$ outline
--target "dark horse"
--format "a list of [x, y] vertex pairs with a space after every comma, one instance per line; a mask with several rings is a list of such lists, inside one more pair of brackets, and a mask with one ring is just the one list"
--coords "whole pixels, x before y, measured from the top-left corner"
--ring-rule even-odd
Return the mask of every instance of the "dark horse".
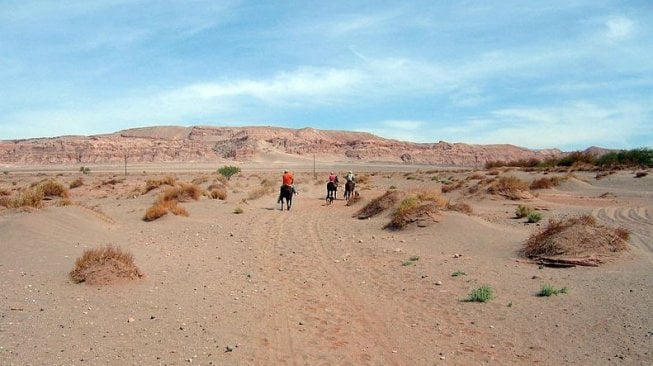
[[355, 184], [355, 182], [351, 181], [347, 181], [345, 184], [345, 189], [344, 196], [345, 200], [348, 200], [354, 196]]
[[333, 200], [335, 200], [337, 195], [337, 191], [338, 183], [337, 179], [333, 182], [328, 182], [327, 185], [327, 191], [326, 202], [327, 204], [331, 204]]
[[286, 185], [282, 185], [280, 189], [280, 193], [279, 202], [281, 205], [281, 210], [283, 211], [284, 202], [283, 202], [285, 199], [287, 210], [290, 210], [292, 205], [293, 189], [291, 186]]

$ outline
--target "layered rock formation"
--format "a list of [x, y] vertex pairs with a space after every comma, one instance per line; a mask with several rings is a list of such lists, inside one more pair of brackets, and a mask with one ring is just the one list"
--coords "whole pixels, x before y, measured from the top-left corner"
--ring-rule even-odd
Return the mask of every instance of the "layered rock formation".
[[72, 136], [0, 141], [0, 164], [8, 166], [62, 164], [92, 164], [121, 162], [127, 157], [130, 162], [207, 162], [252, 161], [268, 154], [279, 154], [291, 157], [303, 157], [343, 161], [464, 166], [482, 166], [486, 161], [532, 159], [544, 159], [558, 156], [562, 153], [556, 149], [536, 151], [511, 145], [472, 145], [461, 143], [450, 143], [441, 141], [436, 143], [414, 143], [382, 138], [368, 133], [344, 131], [318, 130], [310, 128], [296, 129], [273, 127], [211, 127], [205, 126], [183, 127], [172, 127], [167, 126], [131, 129], [105, 135], [83, 136]]

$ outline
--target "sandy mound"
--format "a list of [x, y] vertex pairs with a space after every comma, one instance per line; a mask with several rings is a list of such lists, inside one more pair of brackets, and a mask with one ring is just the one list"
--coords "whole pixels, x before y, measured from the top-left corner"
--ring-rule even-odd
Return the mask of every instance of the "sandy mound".
[[628, 233], [624, 228], [613, 229], [597, 224], [594, 218], [588, 215], [579, 217], [562, 220], [551, 220], [542, 231], [534, 234], [528, 239], [522, 251], [523, 256], [544, 262], [576, 264], [581, 265], [597, 265], [614, 256], [615, 252], [628, 250]]
[[132, 255], [117, 248], [110, 246], [97, 249], [86, 250], [81, 257], [77, 259], [75, 267], [70, 273], [70, 276], [75, 283], [79, 283], [84, 282], [91, 285], [104, 285], [113, 284], [142, 277], [143, 275], [134, 263]]

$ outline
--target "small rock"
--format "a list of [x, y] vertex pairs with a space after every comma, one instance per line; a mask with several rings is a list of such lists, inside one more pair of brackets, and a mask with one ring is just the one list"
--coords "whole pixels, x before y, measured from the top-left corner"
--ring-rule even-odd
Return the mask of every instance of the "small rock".
[[440, 359], [441, 360], [445, 360], [445, 356], [441, 356]]
[[226, 352], [233, 352], [233, 348], [229, 346], [226, 346], [225, 351]]
[[131, 317], [129, 318], [128, 319], [128, 323], [131, 323], [135, 321], [135, 319]]
[[358, 243], [363, 243], [363, 241], [364, 240], [360, 239], [359, 238]]
[[442, 285], [442, 282], [441, 281], [437, 281], [435, 284], [438, 286]]

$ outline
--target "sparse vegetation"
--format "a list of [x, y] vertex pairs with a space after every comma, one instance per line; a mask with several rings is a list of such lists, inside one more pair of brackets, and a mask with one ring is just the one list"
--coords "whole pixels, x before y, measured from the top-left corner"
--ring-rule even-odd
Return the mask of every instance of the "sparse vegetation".
[[250, 200], [254, 200], [273, 193], [274, 192], [273, 188], [269, 187], [261, 187], [259, 188], [249, 192], [248, 195], [247, 199]]
[[557, 176], [553, 176], [555, 177], [545, 177], [538, 179], [535, 180], [530, 184], [529, 188], [534, 190], [543, 189], [549, 189], [554, 187], [560, 185], [563, 179]]
[[68, 191], [66, 187], [61, 183], [53, 179], [49, 179], [40, 183], [36, 187], [36, 189], [41, 190], [45, 197], [55, 197], [68, 198]]
[[446, 206], [446, 209], [450, 211], [455, 211], [467, 214], [468, 215], [472, 214], [473, 210], [471, 206], [469, 204], [462, 202], [455, 202], [457, 203], [448, 202]]
[[89, 167], [85, 167], [83, 166], [81, 167], [80, 168], [80, 172], [82, 172], [84, 174], [89, 174], [91, 170]]
[[360, 219], [364, 219], [372, 217], [377, 215], [387, 210], [392, 207], [401, 199], [402, 199], [405, 193], [395, 190], [389, 190], [381, 196], [374, 199], [360, 210], [353, 216]]
[[522, 205], [520, 204], [515, 210], [515, 214], [516, 218], [522, 218], [526, 217], [535, 210], [531, 207], [527, 205]]
[[413, 265], [421, 258], [418, 256], [412, 256], [407, 260], [402, 262], [402, 266], [406, 266]]
[[168, 176], [162, 179], [151, 179], [147, 180], [145, 185], [144, 192], [144, 193], [148, 193], [150, 191], [160, 187], [160, 186], [165, 185], [173, 186], [175, 185], [177, 181], [176, 177], [170, 176]]
[[74, 180], [69, 184], [69, 188], [72, 189], [77, 188], [83, 185], [83, 179], [80, 177]]
[[244, 213], [244, 209], [240, 207], [236, 207], [233, 212], [235, 214], [240, 214]]
[[437, 193], [430, 191], [420, 191], [415, 194], [410, 195], [403, 200], [395, 210], [391, 222], [385, 227], [393, 229], [403, 229], [410, 223], [414, 222], [445, 207], [448, 202]]
[[465, 276], [466, 274], [465, 272], [458, 270], [454, 272], [450, 275], [453, 277]]
[[101, 248], [85, 250], [80, 258], [75, 261], [75, 267], [69, 274], [74, 283], [78, 283], [85, 282], [92, 285], [109, 284], [122, 279], [134, 279], [144, 276], [135, 264], [131, 254], [119, 248], [112, 246], [107, 246]]
[[217, 171], [220, 175], [224, 177], [228, 180], [234, 175], [240, 172], [241, 170], [239, 167], [235, 166], [224, 166], [220, 168]]
[[472, 290], [465, 301], [468, 302], [478, 302], [482, 303], [486, 302], [490, 300], [494, 297], [493, 290], [490, 286], [484, 285], [480, 287]]
[[213, 199], [225, 200], [227, 197], [227, 192], [226, 188], [220, 185], [213, 185], [208, 187], [208, 195]]
[[594, 258], [586, 265], [596, 265], [600, 258], [615, 252], [627, 250], [628, 231], [622, 228], [612, 229], [597, 224], [593, 216], [586, 215], [560, 220], [550, 219], [547, 225], [539, 232], [533, 234], [526, 242], [521, 254], [529, 258], [552, 258], [556, 257], [573, 258]]
[[561, 293], [563, 294], [568, 292], [568, 289], [565, 287], [561, 288], [557, 288], [551, 285], [547, 284], [546, 284], [541, 287], [539, 294], [538, 292], [538, 296], [543, 297], [547, 297]]
[[530, 197], [529, 188], [529, 184], [513, 176], [502, 176], [488, 187], [488, 193], [503, 196], [512, 200], [517, 200]]
[[542, 218], [542, 214], [536, 211], [534, 211], [527, 214], [527, 222], [530, 223], [535, 223], [539, 222]]
[[185, 183], [181, 183], [173, 187], [166, 189], [160, 197], [161, 200], [166, 201], [177, 200], [175, 201], [182, 202], [189, 201], [190, 199], [197, 200], [199, 199], [202, 193], [202, 189], [198, 186], [193, 184]]

